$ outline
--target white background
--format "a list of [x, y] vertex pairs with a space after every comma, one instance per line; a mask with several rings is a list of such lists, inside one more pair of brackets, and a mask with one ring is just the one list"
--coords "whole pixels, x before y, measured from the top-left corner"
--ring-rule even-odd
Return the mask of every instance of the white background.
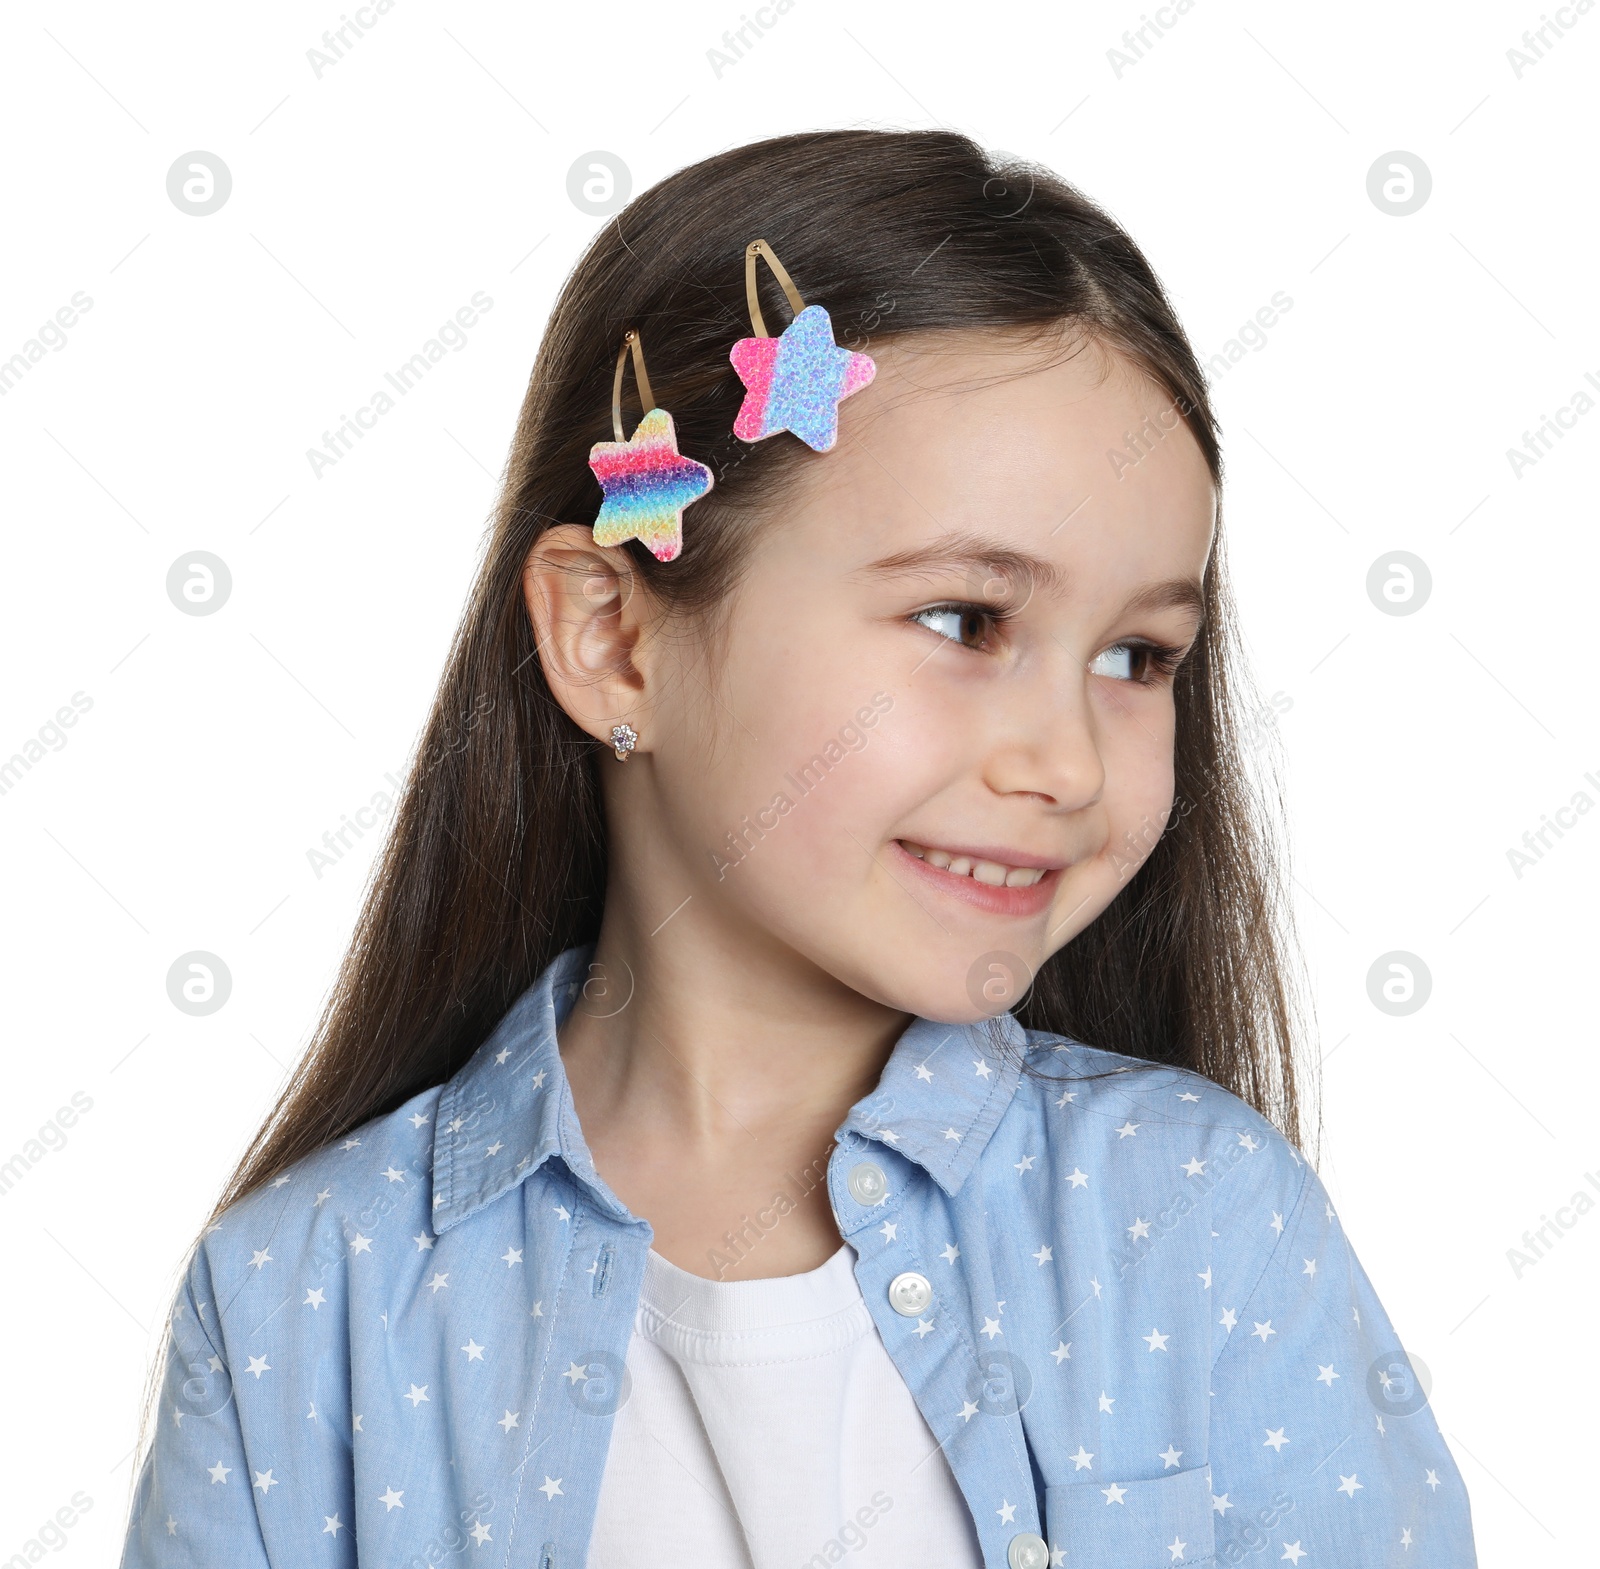
[[[1148, 252], [1204, 357], [1280, 290], [1293, 300], [1264, 345], [1215, 380], [1229, 471], [1225, 529], [1256, 681], [1278, 699], [1298, 917], [1314, 985], [1324, 1077], [1322, 1174], [1406, 1344], [1434, 1374], [1434, 1407], [1470, 1488], [1483, 1564], [1574, 1562], [1593, 1550], [1591, 1479], [1600, 1215], [1584, 1216], [1518, 1280], [1506, 1252], [1600, 1170], [1591, 990], [1600, 812], [1584, 817], [1518, 878], [1506, 852], [1579, 790], [1600, 802], [1592, 643], [1599, 410], [1518, 477], [1506, 451], [1600, 371], [1595, 312], [1594, 95], [1600, 16], [1588, 12], [1519, 78], [1506, 54], [1541, 14], [1528, 5], [1279, 7], [1200, 0], [1120, 78], [1106, 55], [1142, 14], [1133, 2], [952, 9], [799, 0], [720, 77], [706, 55], [740, 19], [739, 0], [572, 9], [400, 0], [319, 80], [306, 56], [341, 14], [330, 4], [7, 7], [1, 359], [82, 289], [94, 306], [0, 401], [4, 517], [2, 761], [81, 692], [93, 706], [0, 800], [7, 1047], [0, 1162], [79, 1092], [93, 1107], [0, 1198], [7, 1355], [0, 1562], [80, 1489], [95, 1502], [61, 1549], [72, 1563], [114, 1563], [120, 1546], [139, 1391], [183, 1250], [305, 1043], [356, 912], [376, 832], [318, 879], [306, 851], [404, 771], [471, 578], [532, 357], [557, 286], [599, 222], [567, 198], [568, 169], [594, 149], [622, 159], [637, 189], [726, 145], [803, 127], [948, 125], [1053, 167], [1110, 208]], [[445, 362], [320, 480], [304, 455], [480, 289], [494, 304]], [[168, 967], [196, 948], [225, 958], [234, 992], [218, 1013], [189, 1018], [167, 1000]], [[234, 588], [218, 614], [181, 615], [166, 595], [168, 567], [197, 549], [226, 561]], [[225, 161], [234, 189], [219, 212], [197, 219], [167, 197], [168, 168], [195, 149]], [[1391, 1018], [1368, 999], [1368, 970], [1392, 949], [1421, 957], [1433, 982], [1424, 1008]], [[1427, 563], [1433, 591], [1413, 615], [1382, 614], [1366, 593], [1369, 568], [1398, 549]], [[1433, 194], [1412, 216], [1386, 214], [1367, 195], [1368, 168], [1394, 150], [1427, 164]]]

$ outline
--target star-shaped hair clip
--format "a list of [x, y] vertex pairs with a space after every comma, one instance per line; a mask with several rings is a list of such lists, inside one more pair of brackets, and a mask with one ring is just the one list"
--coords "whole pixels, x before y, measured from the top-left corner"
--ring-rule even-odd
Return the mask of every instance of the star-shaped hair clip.
[[[748, 391], [732, 428], [739, 439], [753, 443], [787, 429], [819, 453], [833, 449], [837, 439], [839, 402], [872, 382], [876, 366], [870, 355], [838, 347], [829, 314], [822, 305], [806, 305], [767, 241], [753, 240], [746, 249], [746, 290], [754, 336], [737, 341], [730, 351], [730, 359]], [[767, 334], [756, 288], [756, 258], [764, 256], [795, 314], [788, 326], [776, 340]]]
[[[679, 454], [672, 416], [655, 405], [646, 370], [639, 332], [629, 328], [616, 361], [611, 412], [616, 441], [595, 443], [588, 460], [605, 496], [592, 530], [597, 546], [614, 546], [638, 538], [661, 562], [674, 561], [682, 551], [682, 511], [713, 488], [711, 468]], [[643, 415], [630, 438], [624, 439], [621, 409], [621, 389], [625, 365], [630, 349]]]

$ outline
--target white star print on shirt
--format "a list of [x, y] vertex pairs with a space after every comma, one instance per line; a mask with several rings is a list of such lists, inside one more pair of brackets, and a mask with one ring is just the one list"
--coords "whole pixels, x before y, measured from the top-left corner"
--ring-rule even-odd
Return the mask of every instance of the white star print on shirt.
[[[1136, 1562], [1272, 1557], [1308, 1569], [1358, 1563], [1375, 1543], [1418, 1569], [1469, 1569], [1474, 1561], [1465, 1489], [1429, 1409], [1404, 1405], [1412, 1380], [1369, 1397], [1363, 1369], [1401, 1361], [1395, 1336], [1316, 1174], [1263, 1118], [1198, 1076], [1034, 1034], [999, 1016], [1004, 1052], [979, 1027], [913, 1022], [829, 1154], [826, 1188], [883, 1347], [924, 1410], [964, 1496], [987, 1500], [973, 1524], [986, 1562], [1005, 1563], [1013, 1536], [1036, 1534], [1065, 1569], [1123, 1569]], [[577, 1565], [603, 1474], [608, 1411], [622, 1380], [645, 1233], [598, 1184], [570, 1102], [552, 1022], [560, 976], [582, 977], [589, 950], [575, 949], [545, 973], [457, 1074], [301, 1161], [208, 1226], [173, 1307], [160, 1422], [130, 1521], [123, 1569], [303, 1569], [305, 1541], [320, 1540], [328, 1569], [405, 1559], [431, 1541], [503, 1553], [511, 1535]], [[889, 1282], [907, 1270], [926, 1276], [934, 1301], [914, 1317], [890, 1307]], [[844, 1179], [866, 1157], [888, 1178], [885, 1208], [856, 1205]], [[994, 1393], [1019, 1365], [1030, 1375], [1025, 1411], [1006, 1413]], [[884, 1136], [882, 1107], [894, 1104], [896, 1140]]]

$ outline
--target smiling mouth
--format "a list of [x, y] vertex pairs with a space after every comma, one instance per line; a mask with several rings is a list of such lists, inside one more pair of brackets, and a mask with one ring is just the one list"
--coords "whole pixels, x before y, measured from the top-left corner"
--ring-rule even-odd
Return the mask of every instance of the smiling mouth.
[[909, 854], [953, 876], [965, 877], [989, 887], [1024, 888], [1034, 887], [1053, 868], [1017, 866], [924, 846], [903, 839], [896, 842]]

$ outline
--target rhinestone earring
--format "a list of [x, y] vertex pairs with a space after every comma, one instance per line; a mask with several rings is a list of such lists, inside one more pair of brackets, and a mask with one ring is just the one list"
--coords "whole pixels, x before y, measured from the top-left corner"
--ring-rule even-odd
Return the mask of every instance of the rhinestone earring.
[[625, 723], [619, 723], [611, 728], [611, 742], [618, 760], [625, 763], [628, 759], [628, 754], [636, 748], [639, 734], [630, 726]]

